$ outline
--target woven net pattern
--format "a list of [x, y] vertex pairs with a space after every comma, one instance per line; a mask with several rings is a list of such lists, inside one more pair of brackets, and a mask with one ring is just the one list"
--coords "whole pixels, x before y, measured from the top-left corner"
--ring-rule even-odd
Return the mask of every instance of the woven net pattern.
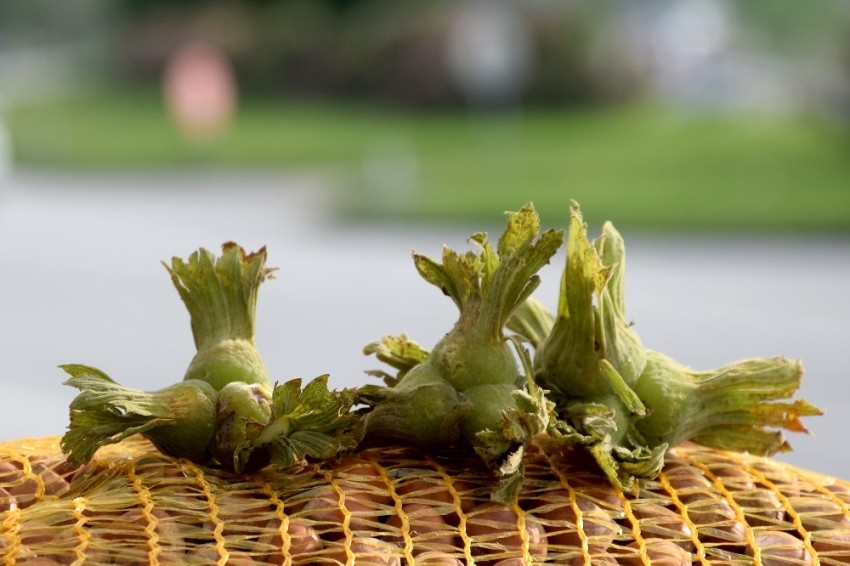
[[526, 457], [526, 479], [520, 499], [510, 507], [489, 503], [492, 479], [475, 458], [445, 454], [425, 454], [407, 447], [373, 448], [334, 461], [306, 464], [285, 474], [269, 469], [253, 475], [237, 476], [163, 456], [140, 438], [98, 451], [97, 458], [79, 470], [69, 466], [60, 453], [56, 437], [0, 443], [0, 564], [211, 564], [258, 565], [262, 564], [453, 565], [517, 566], [523, 564], [773, 564], [850, 564], [850, 484], [763, 458], [690, 446], [670, 450], [662, 475], [644, 483], [637, 494], [625, 494], [611, 487], [585, 459], [571, 450], [534, 448]]

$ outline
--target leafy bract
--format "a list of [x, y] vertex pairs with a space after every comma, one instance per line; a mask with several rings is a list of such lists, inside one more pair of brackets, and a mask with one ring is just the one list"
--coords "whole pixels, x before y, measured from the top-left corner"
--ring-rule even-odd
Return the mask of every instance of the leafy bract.
[[[456, 444], [472, 448], [499, 478], [500, 488], [494, 491], [494, 499], [511, 500], [522, 477], [522, 456], [525, 445], [548, 425], [549, 407], [542, 392], [527, 384], [532, 375], [519, 369], [514, 348], [504, 332], [505, 324], [515, 310], [526, 301], [539, 283], [537, 273], [550, 259], [562, 242], [564, 231], [550, 230], [540, 233], [539, 216], [530, 203], [519, 211], [508, 213], [507, 226], [494, 248], [484, 233], [475, 233], [469, 239], [475, 250], [461, 254], [445, 246], [441, 263], [420, 254], [414, 254], [414, 265], [422, 277], [452, 299], [459, 311], [459, 319], [430, 352], [405, 337], [386, 337], [366, 347], [366, 353], [373, 353], [398, 371], [395, 376], [380, 372], [371, 372], [383, 378], [388, 387], [368, 386], [359, 389], [358, 400], [371, 408], [363, 416], [366, 437], [400, 440], [428, 446]], [[528, 354], [520, 347], [517, 351], [521, 359]]]
[[624, 489], [634, 488], [636, 478], [654, 478], [660, 471], [666, 449], [690, 440], [711, 446], [768, 455], [788, 448], [780, 429], [805, 432], [799, 417], [820, 414], [820, 410], [803, 400], [787, 403], [775, 401], [791, 397], [798, 390], [802, 373], [800, 363], [782, 358], [745, 360], [714, 371], [696, 372], [660, 353], [646, 349], [625, 314], [625, 247], [621, 235], [607, 222], [598, 240], [590, 242], [578, 205], [573, 202], [566, 265], [561, 284], [557, 316], [548, 315], [541, 303], [532, 299], [519, 309], [508, 325], [536, 347], [534, 359], [535, 380], [549, 392], [557, 414], [547, 429], [553, 442], [582, 446], [591, 453], [605, 474]]

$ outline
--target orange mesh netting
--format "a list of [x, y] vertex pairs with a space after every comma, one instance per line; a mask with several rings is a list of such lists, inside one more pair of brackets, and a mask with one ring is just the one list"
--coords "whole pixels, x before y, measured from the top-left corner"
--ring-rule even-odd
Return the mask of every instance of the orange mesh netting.
[[492, 479], [476, 459], [424, 454], [411, 448], [374, 448], [328, 462], [310, 463], [283, 474], [271, 469], [241, 477], [163, 456], [146, 441], [135, 438], [100, 451], [95, 460], [79, 470], [68, 466], [59, 450], [57, 437], [0, 443], [0, 564], [381, 564], [477, 564], [507, 566], [523, 564], [850, 564], [850, 483], [814, 474], [768, 459], [692, 446], [670, 450], [664, 471], [656, 480], [644, 482], [638, 494], [625, 494], [612, 488], [585, 459], [569, 451], [534, 450], [526, 458], [526, 482], [517, 504], [507, 507], [488, 502]]

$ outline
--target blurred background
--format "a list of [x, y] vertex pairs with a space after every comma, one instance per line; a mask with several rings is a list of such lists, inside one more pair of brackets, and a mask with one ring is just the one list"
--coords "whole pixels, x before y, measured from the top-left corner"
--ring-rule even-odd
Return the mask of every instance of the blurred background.
[[[73, 391], [63, 386], [58, 363], [88, 363], [132, 387], [157, 390], [180, 378], [193, 353], [188, 317], [159, 262], [233, 240], [252, 250], [266, 244], [279, 279], [266, 284], [260, 300], [257, 342], [277, 380], [329, 373], [336, 387], [366, 383], [376, 361], [362, 357], [362, 346], [384, 334], [405, 332], [429, 347], [450, 327], [456, 314], [451, 303], [419, 279], [410, 261], [411, 248], [436, 256], [444, 243], [461, 249], [472, 231], [501, 231], [503, 213], [533, 200], [547, 226], [566, 227], [571, 198], [580, 202], [594, 235], [604, 219], [612, 219], [627, 239], [627, 308], [646, 345], [703, 370], [746, 357], [782, 354], [805, 361], [804, 395], [828, 413], [808, 422], [813, 435], [791, 438], [797, 450], [781, 459], [803, 467], [850, 478], [850, 454], [844, 432], [850, 425], [850, 389], [846, 387], [850, 327], [850, 4], [837, 0], [803, 4], [789, 0], [724, 1], [522, 0], [389, 2], [382, 0], [72, 0], [7, 0], [0, 4], [0, 391], [0, 440], [63, 433]], [[554, 309], [563, 253], [546, 269], [538, 297]]]

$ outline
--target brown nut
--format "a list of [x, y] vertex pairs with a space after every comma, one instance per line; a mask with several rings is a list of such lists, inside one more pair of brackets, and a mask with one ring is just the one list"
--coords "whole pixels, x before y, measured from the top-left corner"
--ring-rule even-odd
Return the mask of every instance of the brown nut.
[[718, 499], [705, 499], [695, 501], [687, 506], [687, 514], [698, 530], [700, 539], [709, 542], [737, 543], [744, 542], [746, 535], [745, 526], [739, 521], [734, 510], [727, 501]]
[[421, 553], [416, 556], [416, 566], [464, 566], [464, 562], [448, 553], [437, 551], [427, 551]]
[[606, 551], [599, 551], [589, 555], [589, 562], [583, 555], [576, 556], [568, 561], [568, 566], [618, 566], [619, 563], [615, 557]]
[[79, 467], [68, 461], [64, 455], [46, 454], [39, 454], [30, 457], [30, 462], [34, 464], [38, 463], [50, 469], [65, 479], [70, 482], [70, 478], [72, 477]]
[[639, 521], [641, 533], [646, 537], [659, 538], [670, 540], [689, 552], [693, 551], [692, 531], [680, 514], [665, 507], [654, 503], [640, 503], [632, 506], [632, 512]]
[[148, 555], [146, 529], [155, 522], [154, 532], [158, 535], [159, 552], [157, 556], [159, 563], [171, 565], [182, 564], [184, 557], [186, 526], [178, 523], [163, 509], [155, 508], [150, 512], [150, 518], [146, 517], [140, 509], [132, 509], [114, 516], [114, 520], [106, 524], [109, 528], [99, 530], [97, 536], [106, 541], [99, 553], [106, 556], [112, 555], [113, 561], [132, 566], [144, 566], [150, 560], [119, 556], [120, 552], [127, 551], [130, 544], [137, 544], [144, 549], [144, 554]]
[[392, 505], [392, 500], [387, 482], [385, 481], [376, 465], [368, 460], [361, 459], [354, 457], [343, 457], [338, 460], [334, 468], [335, 475], [340, 485], [347, 497], [352, 496], [379, 505]]
[[723, 463], [714, 465], [710, 468], [710, 472], [715, 476], [720, 479], [726, 489], [730, 491], [748, 491], [756, 488], [755, 479], [740, 465], [733, 463]]
[[[407, 516], [409, 527], [409, 535], [414, 544], [414, 549], [420, 548], [447, 552], [451, 552], [457, 548], [457, 534], [433, 506], [411, 503], [402, 506], [403, 513]], [[401, 515], [392, 515], [387, 522], [387, 525], [399, 531], [401, 530], [403, 523]], [[393, 542], [403, 546], [404, 542], [403, 536], [393, 536]]]
[[[523, 549], [523, 538], [518, 529], [518, 517], [513, 508], [496, 503], [488, 502], [475, 507], [469, 514], [467, 521], [467, 533], [473, 540], [473, 553], [476, 557], [476, 563], [491, 564], [512, 557], [503, 555], [509, 553], [520, 554]], [[528, 551], [535, 560], [544, 562], [547, 554], [548, 546], [545, 531], [542, 525], [526, 513], [524, 519], [529, 546]]]
[[582, 476], [575, 478], [571, 478], [570, 484], [575, 490], [576, 496], [594, 503], [602, 509], [611, 517], [615, 519], [620, 519], [625, 517], [625, 509], [624, 500], [622, 494], [608, 482], [600, 478], [594, 478]]
[[[670, 540], [654, 538], [646, 538], [644, 541], [648, 558], [653, 566], [690, 566], [692, 562], [692, 554]], [[642, 566], [643, 562], [639, 554], [620, 557], [621, 563], [627, 566]], [[633, 541], [628, 547], [638, 549], [639, 545]]]
[[826, 489], [833, 493], [837, 497], [845, 503], [850, 505], [850, 485], [842, 483], [835, 483], [827, 486], [826, 485]]
[[829, 558], [840, 563], [850, 564], [850, 532], [845, 529], [830, 531], [819, 531], [812, 533], [812, 545], [820, 558]]
[[290, 556], [294, 559], [303, 559], [321, 550], [323, 546], [320, 538], [314, 529], [302, 520], [290, 517], [287, 528], [288, 540], [284, 541], [279, 529], [280, 524], [277, 519], [270, 520], [265, 528], [266, 534], [260, 538], [258, 542], [273, 546], [276, 550], [269, 553], [267, 560], [275, 565], [281, 565], [285, 563], [286, 557]]
[[[317, 533], [326, 540], [334, 540], [344, 536], [343, 525], [346, 515], [341, 508], [340, 499], [335, 491], [328, 489], [322, 491], [320, 495], [310, 500], [295, 516], [311, 522]], [[363, 492], [345, 493], [344, 505], [350, 517], [348, 526], [353, 531], [370, 532], [380, 528], [377, 524], [380, 520], [377, 504]]]
[[688, 467], [676, 467], [663, 471], [669, 484], [676, 492], [677, 496], [682, 502], [687, 503], [704, 499], [712, 496], [710, 495], [714, 490], [713, 484], [699, 470]]
[[17, 500], [15, 496], [10, 493], [4, 488], [0, 487], [0, 513], [11, 510], [14, 510], [18, 508]]
[[515, 557], [513, 558], [509, 558], [496, 562], [493, 566], [526, 566], [526, 562], [524, 558]]
[[460, 518], [457, 512], [458, 505], [455, 501], [455, 495], [457, 496], [462, 513], [467, 513], [475, 506], [475, 501], [472, 495], [476, 487], [474, 484], [463, 480], [451, 479], [451, 490], [441, 477], [420, 478], [416, 477], [409, 477], [403, 479], [396, 484], [395, 488], [404, 505], [413, 504], [426, 505], [439, 510], [438, 511], [445, 523], [454, 527], [459, 526]]
[[[788, 566], [812, 563], [812, 557], [801, 540], [786, 532], [780, 531], [763, 531], [755, 534], [755, 545], [760, 549], [761, 557], [761, 565], [766, 566]], [[754, 551], [748, 547], [747, 554], [754, 557]]]
[[838, 503], [825, 499], [821, 499], [814, 497], [797, 497], [789, 499], [791, 506], [798, 516], [803, 526], [810, 531], [845, 529], [850, 530], [850, 518], [844, 513], [842, 508]]
[[[359, 566], [401, 566], [400, 549], [394, 544], [372, 537], [356, 537], [352, 539], [350, 550], [355, 557], [355, 563]], [[326, 549], [328, 553], [323, 556], [337, 561], [342, 564], [348, 564], [348, 554], [343, 543], [331, 543]]]
[[569, 493], [565, 490], [555, 490], [542, 495], [533, 513], [546, 528], [548, 544], [580, 549], [582, 542], [579, 532], [579, 514], [581, 518], [581, 528], [588, 541], [588, 546], [591, 550], [607, 548], [621, 531], [620, 526], [604, 511], [596, 504], [583, 497], [575, 497], [575, 503], [581, 513], [577, 514], [570, 502]]
[[18, 462], [6, 460], [7, 461], [0, 461], [0, 486], [8, 489], [20, 484], [23, 480], [24, 475], [21, 464]]
[[14, 564], [25, 566], [62, 566], [64, 563], [50, 557], [42, 556], [32, 556], [30, 557], [19, 558], [15, 560]]
[[[242, 489], [235, 491], [222, 491], [216, 494], [216, 504], [218, 508], [218, 518], [224, 525], [222, 532], [223, 537], [235, 537], [246, 540], [255, 540], [263, 534], [265, 528], [274, 512], [274, 507], [263, 494]], [[204, 526], [209, 532], [216, 527], [211, 521], [207, 521]]]
[[[32, 475], [38, 477], [27, 476], [23, 470], [14, 470], [17, 475], [14, 483], [6, 486], [6, 491], [16, 498], [18, 507], [26, 508], [44, 498], [58, 496], [67, 491], [70, 486], [67, 481], [49, 468], [40, 463], [36, 463], [31, 466]], [[0, 475], [5, 475], [6, 478], [11, 478], [10, 467], [15, 468], [14, 464], [6, 463], [5, 469], [6, 475], [0, 470]], [[4, 479], [0, 478], [0, 484], [4, 483]], [[39, 481], [44, 489], [39, 489]]]
[[[403, 478], [395, 487], [397, 493], [405, 504], [414, 503], [435, 506], [456, 506], [452, 489], [456, 492], [460, 501], [462, 511], [467, 513], [474, 507], [475, 502], [471, 495], [474, 491], [475, 485], [465, 481], [453, 479], [451, 483], [451, 490], [440, 477], [422, 478]], [[456, 523], [456, 519], [448, 522]]]
[[[781, 493], [786, 497], [797, 497], [801, 495], [803, 486], [798, 478], [785, 472], [781, 467], [765, 474], [765, 475], [772, 485], [765, 486], [773, 491]], [[763, 464], [755, 464], [754, 467], [759, 468], [770, 469], [770, 466]]]
[[744, 512], [749, 526], [775, 526], [785, 520], [785, 509], [776, 494], [769, 490], [761, 488], [756, 488], [749, 491], [736, 494], [735, 499]]
[[[215, 544], [208, 543], [200, 545], [189, 552], [185, 555], [184, 564], [202, 566], [217, 564], [221, 557], [219, 550]], [[226, 562], [227, 566], [254, 566], [258, 564], [251, 556], [242, 552], [234, 551], [227, 551], [228, 556]]]
[[[45, 521], [23, 521], [18, 532], [20, 539], [20, 545], [17, 556], [13, 564], [30, 563], [24, 561], [39, 558], [48, 558], [59, 564], [71, 564], [75, 558], [73, 550], [78, 543], [77, 535], [73, 530], [73, 522], [69, 519], [62, 520], [55, 516]], [[0, 559], [4, 554], [0, 553]]]

